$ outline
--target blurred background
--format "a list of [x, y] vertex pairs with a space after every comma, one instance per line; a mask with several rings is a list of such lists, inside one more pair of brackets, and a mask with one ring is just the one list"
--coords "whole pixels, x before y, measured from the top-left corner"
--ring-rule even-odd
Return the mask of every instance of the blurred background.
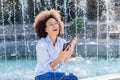
[[[42, 11], [47, 9], [49, 10], [54, 8], [55, 9], [59, 10], [62, 17], [62, 19], [65, 25], [64, 33], [63, 33], [62, 37], [69, 41], [70, 40], [72, 39], [75, 34], [78, 36], [78, 42], [75, 49], [74, 53], [71, 58], [73, 58], [67, 66], [66, 65], [67, 69], [63, 68], [64, 71], [70, 72], [70, 69], [72, 69], [71, 72], [75, 72], [79, 77], [80, 78], [84, 78], [88, 77], [101, 75], [113, 73], [120, 73], [120, 67], [119, 69], [120, 59], [120, 25], [120, 0], [0, 0], [0, 75], [0, 79], [5, 80], [33, 80], [33, 74], [36, 63], [36, 55], [35, 46], [37, 42], [36, 35], [34, 31], [33, 24], [35, 18], [38, 13]], [[76, 65], [76, 69], [73, 69], [73, 64]], [[94, 69], [95, 67], [95, 71], [91, 71], [91, 69]], [[96, 64], [100, 67], [98, 67], [96, 69]], [[100, 66], [104, 66], [105, 67], [101, 68]]]

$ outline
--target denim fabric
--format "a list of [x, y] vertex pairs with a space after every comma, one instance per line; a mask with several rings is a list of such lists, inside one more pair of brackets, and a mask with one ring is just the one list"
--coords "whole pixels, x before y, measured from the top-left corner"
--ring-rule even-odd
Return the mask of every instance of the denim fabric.
[[77, 76], [76, 76], [71, 73], [70, 72], [67, 76], [65, 73], [59, 72], [48, 72], [46, 73], [35, 77], [35, 80], [78, 80]]

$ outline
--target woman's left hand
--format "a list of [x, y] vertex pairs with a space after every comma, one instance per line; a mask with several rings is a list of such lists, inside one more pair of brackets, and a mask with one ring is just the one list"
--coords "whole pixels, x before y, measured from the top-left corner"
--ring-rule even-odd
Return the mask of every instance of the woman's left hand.
[[73, 54], [74, 48], [77, 42], [77, 36], [75, 36], [72, 41], [71, 43], [71, 47], [70, 45], [67, 52], [69, 54]]
[[76, 45], [77, 41], [77, 36], [75, 36], [72, 41], [71, 46], [72, 47], [74, 47]]
[[71, 43], [71, 46], [68, 47], [67, 54], [65, 59], [65, 63], [67, 63], [72, 54], [73, 54], [74, 48], [77, 42], [77, 37], [78, 36], [74, 37]]

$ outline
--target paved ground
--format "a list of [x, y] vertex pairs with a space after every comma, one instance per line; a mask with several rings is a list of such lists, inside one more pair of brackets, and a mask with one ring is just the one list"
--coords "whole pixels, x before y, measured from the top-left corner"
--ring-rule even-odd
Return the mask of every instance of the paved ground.
[[120, 80], [120, 74], [109, 74], [111, 75], [107, 75], [95, 77], [91, 78], [81, 79], [79, 80]]

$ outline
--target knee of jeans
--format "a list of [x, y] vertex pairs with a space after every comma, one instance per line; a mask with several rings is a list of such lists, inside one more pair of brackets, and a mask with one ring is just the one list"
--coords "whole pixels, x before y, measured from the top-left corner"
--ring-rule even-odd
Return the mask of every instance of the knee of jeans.
[[78, 77], [76, 76], [74, 76], [74, 80], [78, 80]]
[[71, 74], [69, 75], [71, 79], [72, 80], [78, 80], [78, 77], [75, 75]]
[[41, 80], [43, 79], [39, 76], [37, 76], [36, 75], [35, 80]]
[[37, 76], [36, 75], [35, 80], [39, 80]]

